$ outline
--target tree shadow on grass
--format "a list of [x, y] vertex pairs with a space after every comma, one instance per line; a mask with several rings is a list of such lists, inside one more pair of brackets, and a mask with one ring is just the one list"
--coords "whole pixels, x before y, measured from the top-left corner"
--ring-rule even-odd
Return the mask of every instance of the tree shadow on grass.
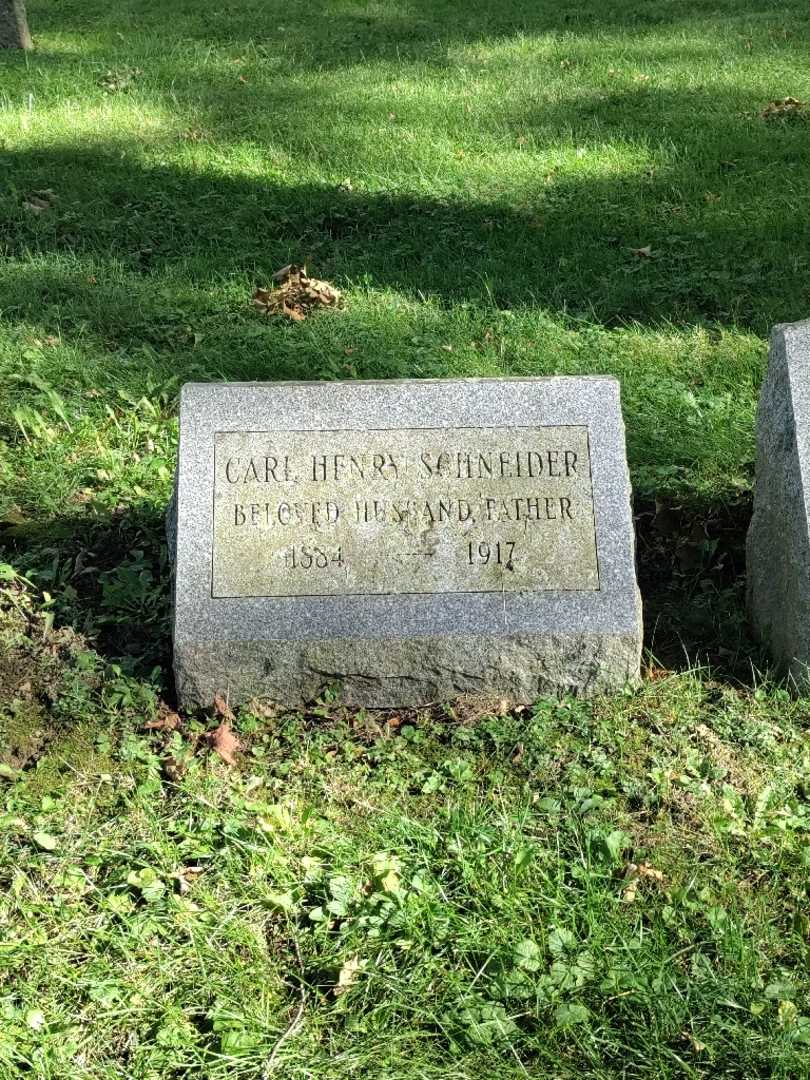
[[745, 497], [726, 504], [695, 505], [687, 500], [676, 501], [640, 499], [635, 504], [638, 576], [644, 611], [644, 640], [653, 666], [674, 671], [704, 666], [716, 676], [750, 686], [771, 665], [763, 647], [752, 638], [745, 610], [745, 539], [751, 515], [751, 498]]
[[319, 70], [343, 64], [389, 60], [443, 61], [447, 47], [456, 44], [473, 44], [522, 35], [549, 35], [565, 39], [618, 32], [628, 36], [695, 26], [756, 29], [785, 37], [785, 22], [807, 17], [803, 0], [786, 0], [770, 7], [756, 0], [678, 0], [648, 0], [644, 2], [589, 0], [571, 5], [554, 0], [401, 0], [397, 3], [365, 5], [346, 0], [289, 0], [276, 11], [263, 0], [240, 0], [239, 5], [209, 5], [183, 0], [147, 5], [141, 0], [118, 0], [113, 9], [100, 1], [37, 11], [37, 3], [30, 3], [35, 39], [38, 31], [89, 37], [108, 35], [112, 41], [121, 28], [174, 44], [196, 41], [222, 47], [282, 50], [297, 65]]
[[[177, 167], [145, 165], [124, 150], [66, 147], [5, 154], [4, 167], [6, 224], [1, 243], [5, 257], [18, 260], [6, 274], [4, 317], [33, 318], [43, 297], [30, 293], [30, 256], [58, 261], [86, 257], [146, 280], [162, 273], [173, 275], [190, 289], [247, 276], [263, 281], [286, 261], [307, 261], [322, 276], [394, 290], [416, 300], [431, 295], [447, 305], [471, 301], [503, 308], [531, 306], [612, 326], [630, 323], [690, 325], [721, 321], [764, 333], [773, 322], [801, 318], [810, 294], [810, 267], [801, 252], [810, 248], [810, 223], [796, 216], [793, 201], [801, 176], [807, 171], [804, 124], [768, 130], [725, 117], [701, 143], [701, 159], [603, 175], [586, 163], [581, 170], [526, 177], [524, 185], [499, 199], [348, 190], [316, 184], [185, 171]], [[684, 124], [690, 113], [684, 96], [670, 93], [656, 103], [634, 93], [622, 97], [633, 102], [636, 118], [616, 121], [615, 131], [639, 140], [654, 127], [661, 108]], [[23, 208], [25, 191], [57, 189], [59, 203], [36, 219]], [[78, 318], [86, 318], [97, 276], [74, 293]], [[567, 104], [556, 118], [543, 114], [542, 125], [577, 124]], [[528, 106], [515, 117], [516, 130], [530, 130], [534, 114]]]
[[[770, 322], [800, 318], [810, 281], [807, 267], [786, 278], [784, 225], [774, 204], [747, 218], [743, 229], [721, 215], [695, 223], [670, 214], [665, 235], [659, 224], [652, 256], [634, 253], [670, 203], [669, 179], [661, 176], [567, 177], [537, 207], [275, 182], [271, 179], [202, 174], [125, 159], [111, 151], [64, 148], [9, 154], [8, 225], [3, 238], [1, 319], [19, 334], [43, 338], [55, 333], [76, 358], [37, 356], [31, 364], [83, 413], [85, 393], [95, 390], [112, 406], [121, 383], [137, 397], [186, 380], [379, 378], [493, 374], [613, 373], [622, 378], [631, 468], [645, 467], [647, 491], [657, 468], [687, 475], [719, 461], [715, 474], [750, 471], [750, 433], [741, 426], [755, 395], [764, 352], [757, 344], [694, 351], [687, 336], [701, 324], [713, 342], [721, 342], [727, 325], [765, 332]], [[301, 324], [260, 318], [249, 302], [253, 290], [287, 262], [307, 262], [314, 273], [354, 290], [344, 312]], [[597, 326], [661, 330], [660, 348], [614, 347], [606, 333], [588, 334]], [[33, 219], [18, 193], [58, 184], [59, 197], [53, 208]], [[14, 363], [10, 397], [39, 408], [42, 391]]]
[[164, 530], [164, 514], [149, 504], [135, 505], [110, 513], [89, 511], [10, 527], [0, 534], [0, 550], [5, 550], [12, 563], [30, 574], [37, 587], [53, 597], [51, 609], [56, 626], [68, 625], [108, 659], [119, 662], [135, 674], [146, 677], [157, 666], [167, 674], [171, 667], [170, 612], [170, 574]]

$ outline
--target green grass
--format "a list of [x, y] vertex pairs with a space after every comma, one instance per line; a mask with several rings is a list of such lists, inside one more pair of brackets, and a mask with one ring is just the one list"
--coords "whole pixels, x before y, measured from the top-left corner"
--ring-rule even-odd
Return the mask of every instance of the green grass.
[[304, 716], [241, 712], [239, 730], [245, 748], [235, 770], [204, 750], [205, 720], [189, 719], [180, 732], [149, 734], [143, 726], [157, 715], [158, 689], [107, 666], [66, 628], [48, 635], [23, 584], [8, 591], [1, 630], [18, 647], [8, 652], [2, 680], [16, 698], [5, 725], [13, 762], [5, 767], [5, 812], [0, 818], [0, 974], [0, 1075], [58, 1077], [458, 1077], [805, 1077], [810, 1059], [807, 878], [810, 865], [808, 705], [771, 686], [745, 692], [692, 674], [670, 675], [616, 701], [543, 703], [518, 712], [464, 705], [404, 716], [347, 712], [329, 695]]
[[[261, 3], [28, 1], [36, 51], [0, 57], [0, 564], [5, 564], [0, 619], [0, 1078], [329, 1077], [419, 1078], [810, 1077], [807, 887], [810, 870], [808, 704], [753, 673], [766, 662], [747, 637], [742, 611], [741, 548], [751, 495], [754, 414], [770, 325], [810, 315], [810, 114], [765, 120], [761, 111], [775, 98], [810, 100], [810, 14], [803, 0], [622, 0], [565, 5], [547, 0]], [[171, 690], [163, 513], [175, 463], [177, 390], [187, 379], [325, 379], [599, 372], [621, 378], [650, 644], [661, 661], [639, 692], [592, 704], [543, 702], [523, 712], [436, 711], [394, 718], [349, 714], [330, 698], [304, 716], [239, 715], [245, 750], [235, 770], [206, 754], [201, 716], [172, 736], [143, 729]], [[258, 316], [250, 294], [292, 260], [343, 289], [346, 308], [295, 325]]]

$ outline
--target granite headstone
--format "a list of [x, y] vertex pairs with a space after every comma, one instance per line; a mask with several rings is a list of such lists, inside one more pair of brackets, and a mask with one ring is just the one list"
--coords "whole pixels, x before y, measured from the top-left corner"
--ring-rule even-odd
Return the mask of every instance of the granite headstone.
[[640, 674], [641, 619], [634, 560], [634, 538], [618, 383], [602, 377], [310, 383], [187, 384], [182, 389], [177, 477], [168, 537], [175, 561], [174, 658], [178, 695], [185, 706], [209, 704], [217, 691], [236, 703], [257, 697], [295, 706], [313, 698], [327, 685], [340, 684], [346, 702], [383, 708], [422, 704], [463, 694], [495, 694], [527, 702], [546, 692], [589, 694], [616, 690]]
[[758, 412], [754, 510], [747, 540], [747, 592], [748, 608], [754, 630], [769, 649], [779, 671], [805, 691], [810, 685], [810, 434], [810, 321], [775, 326], [772, 333], [769, 364], [761, 393]]

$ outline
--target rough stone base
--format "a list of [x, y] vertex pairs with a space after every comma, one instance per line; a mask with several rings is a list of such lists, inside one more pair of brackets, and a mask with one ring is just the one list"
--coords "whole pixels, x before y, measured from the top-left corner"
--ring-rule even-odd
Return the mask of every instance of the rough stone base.
[[325, 688], [339, 683], [345, 704], [377, 708], [419, 706], [464, 695], [495, 694], [520, 703], [529, 703], [545, 693], [591, 696], [618, 691], [638, 678], [641, 644], [638, 634], [601, 634], [489, 637], [458, 636], [377, 640], [277, 641], [176, 645], [175, 668], [178, 695], [184, 708], [210, 705], [216, 692], [223, 694], [234, 705], [256, 698], [295, 708], [315, 699]]

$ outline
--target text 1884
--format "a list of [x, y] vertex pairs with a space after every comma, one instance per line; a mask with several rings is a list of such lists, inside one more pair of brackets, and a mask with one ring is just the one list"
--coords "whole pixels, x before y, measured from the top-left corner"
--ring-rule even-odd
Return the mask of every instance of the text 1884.
[[302, 544], [289, 548], [284, 554], [285, 567], [294, 570], [325, 569], [332, 565], [339, 567], [343, 567], [342, 552], [340, 547], [332, 550], [325, 550], [317, 546], [311, 547]]

